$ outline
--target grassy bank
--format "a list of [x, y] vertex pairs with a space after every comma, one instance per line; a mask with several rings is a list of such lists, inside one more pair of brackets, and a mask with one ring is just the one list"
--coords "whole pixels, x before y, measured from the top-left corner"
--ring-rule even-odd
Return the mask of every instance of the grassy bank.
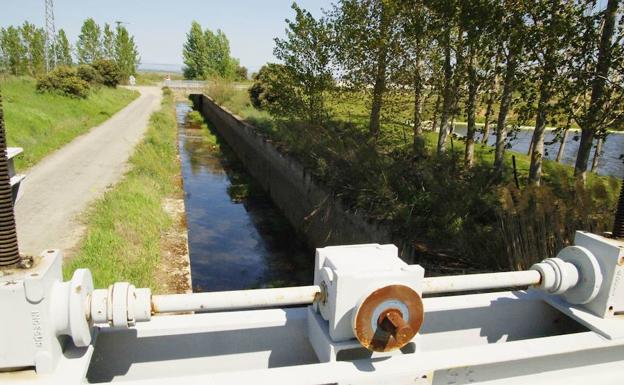
[[5, 121], [9, 146], [24, 147], [24, 154], [17, 159], [17, 167], [21, 169], [29, 167], [35, 164], [48, 154], [68, 143], [76, 137], [103, 122], [127, 105], [138, 96], [137, 92], [121, 88], [114, 89], [103, 87], [92, 91], [88, 98], [81, 99], [46, 93], [40, 93], [36, 91], [36, 82], [33, 78], [21, 77], [0, 78], [0, 86], [2, 90]]
[[92, 206], [86, 217], [87, 232], [76, 256], [63, 267], [67, 276], [76, 268], [85, 267], [91, 269], [96, 287], [105, 287], [115, 281], [128, 281], [139, 287], [150, 287], [154, 290], [160, 290], [162, 283], [157, 277], [159, 265], [166, 246], [163, 241], [163, 235], [172, 230], [174, 226], [179, 226], [166, 211], [163, 203], [166, 198], [182, 198], [182, 192], [179, 163], [177, 158], [176, 141], [176, 122], [173, 98], [170, 92], [165, 94], [161, 109], [151, 116], [148, 130], [144, 139], [136, 148], [129, 161], [130, 169], [121, 181], [101, 199]]
[[[573, 239], [574, 231], [579, 229], [600, 233], [610, 228], [620, 183], [617, 179], [590, 174], [587, 186], [576, 185], [572, 167], [544, 160], [543, 185], [538, 188], [527, 186], [527, 180], [530, 158], [524, 154], [507, 152], [505, 174], [500, 178], [492, 171], [493, 152], [491, 147], [477, 144], [475, 148], [476, 166], [467, 168], [463, 161], [464, 143], [457, 139], [448, 141], [446, 155], [436, 155], [437, 133], [425, 133], [423, 149], [413, 150], [411, 128], [388, 116], [397, 116], [386, 110], [379, 139], [372, 144], [367, 133], [368, 116], [364, 114], [366, 102], [361, 99], [356, 103], [350, 95], [330, 101], [334, 112], [331, 120], [321, 125], [286, 119], [276, 119], [264, 111], [259, 111], [251, 106], [246, 91], [216, 85], [206, 90], [218, 102], [256, 126], [284, 152], [298, 159], [316, 178], [330, 187], [352, 211], [356, 211], [372, 219], [390, 224], [397, 242], [415, 249], [417, 261], [436, 268], [443, 265], [469, 269], [492, 270], [527, 267], [534, 262], [553, 255]], [[515, 182], [511, 156], [515, 155], [518, 187]]]

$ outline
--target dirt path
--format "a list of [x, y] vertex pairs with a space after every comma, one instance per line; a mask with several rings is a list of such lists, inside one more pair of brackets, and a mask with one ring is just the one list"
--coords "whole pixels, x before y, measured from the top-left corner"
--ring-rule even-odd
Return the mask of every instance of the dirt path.
[[18, 234], [21, 252], [26, 254], [37, 255], [46, 248], [61, 248], [66, 256], [72, 253], [84, 230], [80, 215], [90, 203], [101, 196], [107, 189], [121, 178], [126, 169], [127, 161], [135, 146], [141, 139], [146, 130], [150, 115], [159, 108], [162, 96], [159, 87], [135, 87], [141, 92], [141, 96], [111, 118], [47, 157], [26, 172], [26, 178], [22, 186], [23, 193], [15, 208]]

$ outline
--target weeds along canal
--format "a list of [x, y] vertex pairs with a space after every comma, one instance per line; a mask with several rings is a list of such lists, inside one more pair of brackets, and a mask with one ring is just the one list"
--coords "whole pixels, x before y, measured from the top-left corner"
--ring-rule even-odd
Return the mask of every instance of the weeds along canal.
[[187, 122], [187, 115], [193, 109], [188, 103], [177, 103], [176, 108], [179, 133], [179, 149], [184, 186], [193, 291], [215, 291], [311, 284], [313, 277], [313, 268], [314, 255], [261, 188], [244, 169], [242, 164], [226, 143], [208, 126]]

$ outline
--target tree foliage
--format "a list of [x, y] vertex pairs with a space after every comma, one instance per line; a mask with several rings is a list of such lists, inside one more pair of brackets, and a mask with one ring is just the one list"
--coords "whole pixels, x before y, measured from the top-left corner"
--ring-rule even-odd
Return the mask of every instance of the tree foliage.
[[288, 87], [295, 92], [294, 97], [299, 101], [290, 107], [293, 113], [310, 122], [324, 122], [328, 115], [326, 110], [325, 95], [334, 83], [330, 65], [331, 55], [330, 32], [325, 20], [316, 21], [310, 13], [293, 4], [292, 7], [295, 12], [295, 21], [287, 20], [286, 39], [275, 39], [276, 46], [273, 54], [284, 63], [284, 70], [289, 73], [286, 78], [293, 83]]
[[123, 25], [119, 24], [116, 29], [114, 48], [114, 59], [119, 70], [123, 78], [127, 80], [129, 76], [136, 74], [137, 67], [140, 62], [140, 58], [137, 45], [134, 40], [134, 37], [130, 35], [127, 29]]
[[239, 61], [231, 56], [229, 42], [225, 34], [220, 29], [214, 33], [209, 29], [203, 30], [199, 22], [193, 21], [186, 40], [183, 47], [184, 73], [185, 78], [190, 79], [206, 79], [214, 77], [220, 77], [226, 79], [234, 79], [237, 75], [237, 70], [239, 67]]
[[100, 27], [93, 18], [89, 18], [82, 24], [81, 31], [76, 44], [78, 63], [83, 64], [89, 64], [98, 59], [102, 58], [101, 31]]
[[73, 64], [72, 53], [72, 48], [67, 37], [65, 32], [63, 29], [59, 29], [57, 35], [55, 44], [56, 62], [57, 65], [71, 66]]

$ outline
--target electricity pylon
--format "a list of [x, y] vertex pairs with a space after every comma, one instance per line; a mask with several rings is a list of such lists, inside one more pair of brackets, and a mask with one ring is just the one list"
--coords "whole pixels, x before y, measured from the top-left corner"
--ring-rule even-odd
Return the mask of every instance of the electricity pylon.
[[56, 43], [55, 45], [56, 36], [54, 16], [54, 7], [53, 0], [45, 0], [45, 12], [46, 38], [46, 42], [45, 46], [46, 52], [46, 68], [48, 71], [54, 68], [56, 63]]

